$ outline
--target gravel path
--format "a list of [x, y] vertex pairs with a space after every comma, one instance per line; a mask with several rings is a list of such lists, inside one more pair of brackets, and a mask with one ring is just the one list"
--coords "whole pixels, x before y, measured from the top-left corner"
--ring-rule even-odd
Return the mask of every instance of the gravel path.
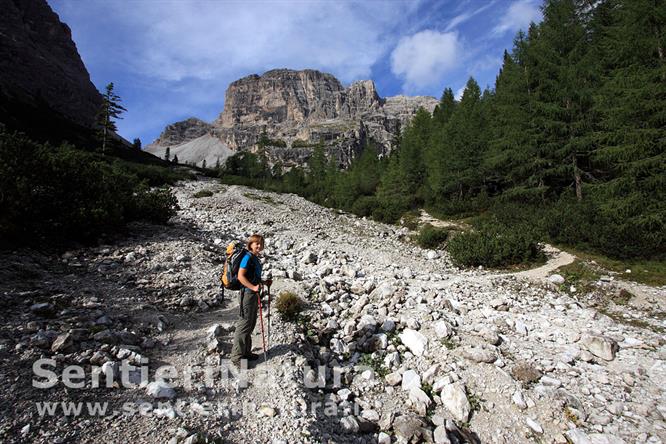
[[[601, 281], [587, 294], [562, 292], [545, 279], [559, 266], [571, 260], [565, 253], [554, 256], [544, 267], [515, 274], [456, 269], [443, 251], [425, 251], [408, 242], [408, 231], [317, 206], [294, 195], [281, 195], [203, 180], [174, 186], [182, 210], [168, 228], [134, 223], [126, 236], [108, 238], [101, 246], [77, 248], [62, 254], [19, 251], [0, 254], [0, 375], [7, 388], [0, 402], [0, 440], [7, 442], [253, 442], [286, 443], [493, 442], [656, 443], [664, 441], [666, 405], [665, 288], [644, 287], [639, 300], [623, 305], [612, 302], [623, 283]], [[253, 363], [245, 375], [224, 376], [238, 308], [235, 291], [222, 296], [217, 280], [226, 243], [244, 238], [256, 231], [267, 237], [264, 269], [274, 276], [273, 296], [289, 291], [301, 296], [307, 307], [299, 323], [273, 316], [269, 361]], [[157, 386], [165, 397], [157, 400], [151, 386], [125, 388], [116, 374], [115, 387], [71, 389], [60, 383], [47, 390], [32, 387], [32, 364], [41, 357], [56, 359], [56, 374], [72, 363], [82, 365], [87, 375], [95, 365], [112, 370], [124, 360], [145, 364], [152, 383], [160, 366], [170, 365], [179, 376], [165, 379], [174, 388]], [[39, 416], [36, 403], [46, 401], [105, 401], [116, 414]], [[214, 195], [197, 199], [193, 194], [205, 188]], [[254, 339], [255, 352], [262, 351], [258, 327]], [[192, 375], [186, 384], [180, 376]], [[216, 370], [210, 378], [205, 368]]]

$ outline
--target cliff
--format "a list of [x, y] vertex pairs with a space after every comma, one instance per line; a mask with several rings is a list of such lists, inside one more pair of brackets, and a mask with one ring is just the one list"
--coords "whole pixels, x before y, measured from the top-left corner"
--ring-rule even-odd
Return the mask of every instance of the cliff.
[[[431, 112], [438, 102], [434, 97], [410, 97], [402, 96], [381, 98], [371, 80], [358, 81], [346, 88], [332, 75], [314, 70], [300, 70], [279, 69], [269, 71], [260, 76], [255, 74], [240, 79], [231, 83], [226, 91], [224, 109], [217, 119], [206, 130], [209, 135], [218, 139], [221, 144], [233, 152], [241, 150], [255, 151], [263, 134], [270, 141], [266, 151], [271, 162], [280, 162], [286, 166], [300, 165], [305, 162], [317, 144], [323, 144], [328, 155], [336, 158], [341, 167], [347, 166], [368, 140], [373, 141], [384, 155], [393, 148], [393, 141], [400, 128], [406, 125], [421, 106]], [[156, 141], [147, 148], [151, 152], [163, 152], [167, 146], [174, 148], [201, 136], [206, 124], [196, 118], [176, 123], [178, 136], [174, 138], [174, 125], [170, 125]]]
[[102, 102], [101, 96], [94, 86], [72, 39], [70, 28], [62, 22], [44, 0], [0, 0], [0, 8], [3, 12], [0, 16], [0, 102], [4, 117], [13, 115], [15, 106], [60, 114], [63, 118], [85, 127], [91, 127]]

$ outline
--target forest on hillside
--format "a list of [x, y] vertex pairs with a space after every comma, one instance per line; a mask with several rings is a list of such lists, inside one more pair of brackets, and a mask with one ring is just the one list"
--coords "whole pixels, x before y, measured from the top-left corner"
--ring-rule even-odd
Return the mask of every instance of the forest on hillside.
[[664, 59], [666, 3], [660, 0], [547, 0], [543, 8], [543, 21], [516, 35], [512, 51], [506, 51], [493, 89], [482, 90], [471, 77], [460, 100], [455, 99], [451, 88], [446, 87], [433, 114], [421, 109], [399, 137], [398, 146], [387, 158], [380, 159], [370, 142], [347, 170], [341, 171], [326, 157], [322, 147], [315, 149], [307, 171], [295, 168], [283, 174], [279, 165], [269, 168], [260, 146], [259, 154], [243, 153], [230, 158], [220, 175], [225, 179], [284, 192], [295, 192], [324, 205], [395, 223], [416, 209], [425, 208], [438, 215], [453, 218], [473, 217], [477, 224], [477, 243], [493, 239], [514, 240], [530, 249], [536, 241], [549, 241], [593, 250], [615, 258], [662, 258], [666, 250], [666, 64]]

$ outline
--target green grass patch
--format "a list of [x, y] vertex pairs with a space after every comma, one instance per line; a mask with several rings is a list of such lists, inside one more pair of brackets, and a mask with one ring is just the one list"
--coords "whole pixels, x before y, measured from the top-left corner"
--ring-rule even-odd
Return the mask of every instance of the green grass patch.
[[595, 288], [594, 283], [600, 279], [601, 275], [599, 271], [586, 262], [577, 259], [572, 263], [561, 267], [557, 269], [557, 272], [563, 276], [565, 280], [565, 283], [561, 285], [561, 290], [565, 291], [572, 285], [585, 292], [590, 292]]
[[438, 340], [440, 341], [440, 343], [449, 350], [453, 350], [457, 348], [459, 345], [458, 343], [450, 338], [442, 338]]
[[[558, 245], [559, 248], [565, 249], [579, 258], [588, 262], [594, 262], [601, 268], [618, 273], [618, 277], [624, 280], [631, 281], [652, 286], [662, 286], [666, 285], [666, 258], [650, 259], [632, 259], [622, 260], [614, 259], [598, 254]], [[631, 270], [631, 273], [626, 273], [627, 269]]]
[[[659, 325], [652, 324], [644, 320], [625, 316], [622, 312], [613, 311], [607, 308], [602, 307], [597, 310], [603, 314], [609, 317], [615, 321], [622, 324], [638, 328], [652, 331], [658, 334], [662, 334], [666, 333], [666, 328], [662, 327]], [[660, 320], [664, 320], [665, 313], [658, 312], [656, 313], [651, 313], [646, 316]]]

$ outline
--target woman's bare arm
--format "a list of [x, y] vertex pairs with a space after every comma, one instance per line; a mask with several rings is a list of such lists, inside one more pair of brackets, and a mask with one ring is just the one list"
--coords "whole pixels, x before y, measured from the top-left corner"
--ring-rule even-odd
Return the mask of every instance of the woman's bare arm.
[[248, 270], [244, 268], [240, 268], [238, 274], [238, 279], [243, 286], [255, 292], [259, 291], [259, 287], [258, 285], [254, 285], [248, 280], [246, 275], [247, 271]]

